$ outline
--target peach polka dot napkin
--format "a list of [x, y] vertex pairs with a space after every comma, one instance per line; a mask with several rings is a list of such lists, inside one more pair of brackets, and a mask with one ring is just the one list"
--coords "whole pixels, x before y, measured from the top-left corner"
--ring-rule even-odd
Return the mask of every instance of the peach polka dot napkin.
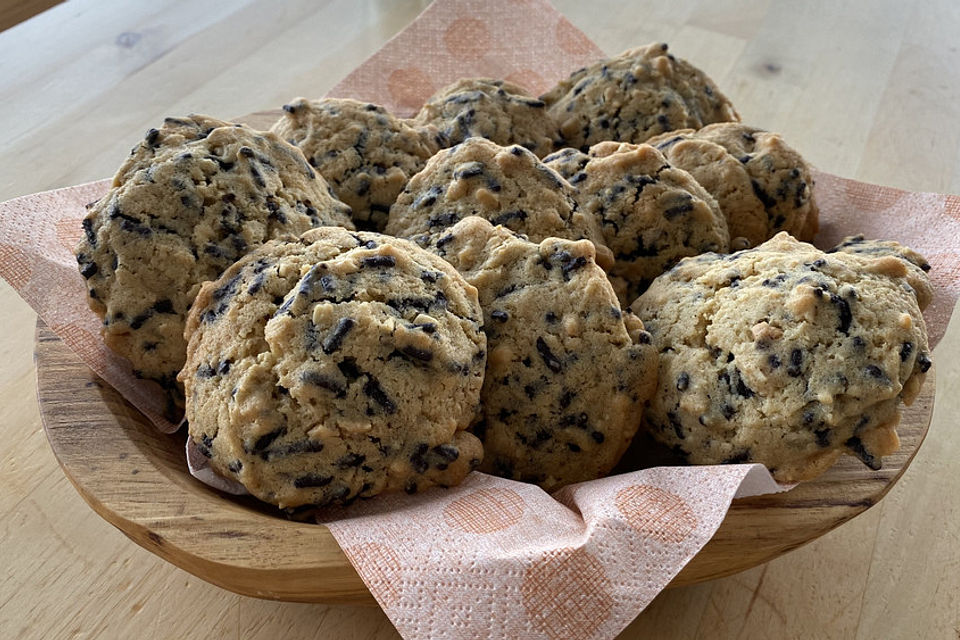
[[[612, 638], [640, 613], [717, 531], [733, 498], [781, 490], [760, 465], [734, 465], [717, 467], [668, 467], [644, 470], [568, 487], [551, 497], [535, 486], [474, 473], [459, 487], [411, 496], [385, 496], [326, 514], [325, 522], [379, 603], [405, 638], [538, 638], [549, 639]], [[602, 56], [602, 51], [544, 0], [437, 0], [414, 22], [335, 87], [329, 95], [374, 101], [401, 115], [411, 115], [433, 91], [463, 76], [504, 77], [540, 94], [567, 73]], [[135, 379], [129, 364], [106, 348], [99, 336], [100, 321], [86, 306], [84, 284], [71, 251], [80, 238], [84, 206], [107, 192], [108, 180], [22, 197], [0, 204], [0, 273], [80, 358], [164, 431], [177, 429], [162, 418], [162, 396], [151, 383]], [[942, 337], [960, 292], [960, 197], [901, 191], [817, 173], [815, 193], [822, 215], [818, 245], [828, 247], [844, 236], [863, 232], [867, 237], [896, 239], [920, 251], [930, 260], [936, 295], [925, 315], [932, 345]], [[205, 472], [202, 457], [190, 456], [191, 471], [225, 491], [238, 490]]]

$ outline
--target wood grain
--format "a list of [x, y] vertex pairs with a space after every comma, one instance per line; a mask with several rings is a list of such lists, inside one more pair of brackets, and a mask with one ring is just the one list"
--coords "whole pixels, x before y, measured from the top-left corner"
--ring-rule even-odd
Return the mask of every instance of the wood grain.
[[[297, 95], [319, 96], [412, 20], [428, 0], [305, 0], [199, 3], [186, 0], [72, 0], [0, 34], [0, 200], [110, 176], [143, 133], [167, 116], [196, 111], [223, 117], [275, 108]], [[873, 0], [790, 2], [759, 0], [592, 1], [552, 0], [558, 9], [610, 53], [653, 40], [666, 40], [675, 52], [705, 69], [732, 99], [747, 122], [775, 130], [825, 172], [910, 190], [960, 193], [960, 86], [959, 9], [953, 0]], [[43, 431], [35, 395], [34, 314], [7, 285], [0, 282], [0, 488], [0, 540], [5, 573], [0, 580], [0, 638], [293, 638], [395, 640], [398, 635], [384, 614], [375, 608], [275, 602], [240, 596], [211, 585], [133, 544], [86, 505], [60, 470]], [[759, 567], [725, 578], [666, 591], [620, 635], [621, 640], [694, 638], [949, 639], [960, 638], [960, 576], [957, 547], [960, 536], [960, 428], [960, 323], [956, 318], [935, 352], [937, 403], [927, 440], [904, 475], [877, 506], [809, 544]]]
[[[193, 574], [236, 593], [270, 599], [307, 602], [373, 604], [373, 600], [326, 527], [281, 519], [251, 498], [225, 496], [194, 480], [184, 466], [184, 434], [162, 435], [114, 390], [102, 381], [42, 323], [38, 321], [36, 359], [40, 410], [47, 436], [60, 465], [77, 490], [94, 510], [140, 545]], [[847, 456], [825, 474], [786, 493], [737, 500], [714, 537], [671, 583], [675, 586], [688, 585], [742, 571], [772, 559], [815, 539], [877, 503], [905, 470], [924, 439], [933, 411], [933, 370], [917, 401], [905, 411], [899, 430], [901, 450], [885, 459], [883, 469], [875, 472]]]

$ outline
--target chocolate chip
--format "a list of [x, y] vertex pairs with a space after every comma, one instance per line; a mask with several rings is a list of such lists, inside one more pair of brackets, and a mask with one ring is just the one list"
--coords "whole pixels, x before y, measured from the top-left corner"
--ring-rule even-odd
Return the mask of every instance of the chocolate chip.
[[431, 350], [419, 348], [411, 345], [404, 345], [400, 350], [403, 354], [417, 360], [424, 362], [430, 362], [433, 358], [433, 354]]
[[736, 390], [739, 395], [746, 398], [750, 398], [754, 396], [755, 392], [747, 386], [739, 375], [737, 375]]
[[777, 201], [766, 192], [756, 180], [751, 180], [751, 182], [754, 193], [766, 209], [770, 209], [776, 206]]
[[327, 336], [322, 343], [321, 348], [325, 354], [330, 354], [340, 349], [344, 339], [356, 324], [352, 318], [346, 317], [339, 320], [332, 331]]
[[848, 302], [835, 294], [831, 294], [830, 298], [830, 302], [836, 306], [839, 314], [839, 323], [838, 330], [847, 336], [852, 322], [852, 313]]
[[458, 459], [460, 454], [459, 450], [454, 446], [446, 444], [442, 444], [433, 447], [432, 451], [436, 456], [449, 463]]
[[491, 318], [498, 321], [502, 323], [507, 322], [509, 318], [509, 314], [507, 312], [500, 310], [493, 310], [490, 314]]
[[689, 386], [690, 378], [686, 372], [682, 372], [677, 379], [676, 386], [677, 390], [682, 392], [687, 390]]
[[491, 217], [490, 223], [495, 226], [500, 225], [507, 225], [507, 223], [514, 220], [523, 221], [528, 218], [528, 214], [525, 210], [517, 209], [519, 210], [508, 211], [492, 218]]
[[536, 343], [537, 350], [546, 366], [555, 373], [561, 372], [562, 364], [560, 361], [552, 352], [542, 337], [538, 337]]
[[790, 365], [787, 371], [791, 377], [799, 377], [801, 374], [801, 367], [803, 359], [803, 352], [799, 349], [792, 349], [790, 356]]
[[173, 307], [172, 302], [168, 299], [163, 299], [158, 301], [154, 304], [152, 308], [154, 312], [159, 313], [172, 314], [176, 313]]
[[307, 488], [322, 487], [328, 485], [332, 482], [333, 478], [332, 476], [322, 476], [318, 474], [306, 474], [295, 479], [294, 484], [295, 488]]
[[324, 448], [323, 443], [312, 439], [308, 439], [295, 442], [279, 447], [266, 449], [259, 454], [264, 461], [271, 461], [280, 458], [306, 453], [314, 453], [321, 452]]
[[342, 469], [351, 468], [360, 466], [365, 460], [366, 456], [352, 452], [349, 452], [336, 461], [337, 466]]
[[672, 220], [683, 214], [691, 212], [694, 210], [694, 205], [691, 197], [688, 196], [688, 201], [679, 205], [674, 206], [667, 209], [662, 213], [667, 220]]
[[457, 167], [453, 174], [454, 179], [467, 179], [478, 176], [483, 174], [484, 170], [483, 163], [474, 161], [475, 162], [467, 162], [462, 164]]
[[773, 369], [778, 369], [781, 365], [781, 361], [779, 357], [775, 354], [771, 354], [768, 359], [769, 366]]
[[93, 230], [93, 221], [89, 218], [85, 218], [82, 222], [82, 226], [87, 242], [93, 247], [97, 247], [97, 239], [96, 234]]
[[301, 373], [301, 381], [308, 384], [333, 392], [339, 398], [346, 397], [346, 388], [335, 379], [318, 371], [312, 371], [308, 370]]
[[912, 342], [906, 341], [908, 342], [903, 342], [899, 351], [899, 354], [901, 362], [905, 362], [911, 354], [913, 350], [914, 346]]
[[921, 372], [926, 372], [932, 367], [932, 362], [926, 353], [922, 352], [918, 354], [916, 362], [919, 367]]
[[260, 436], [255, 442], [253, 446], [249, 451], [253, 453], [258, 453], [266, 449], [278, 438], [286, 433], [286, 429], [282, 427], [280, 428]]
[[368, 256], [363, 258], [362, 261], [363, 266], [368, 267], [392, 267], [396, 266], [396, 261], [395, 257], [388, 255], [376, 255], [374, 256]]
[[863, 443], [859, 437], [853, 436], [844, 443], [847, 449], [850, 451], [867, 466], [874, 471], [881, 469], [881, 461], [877, 459], [867, 451]]
[[363, 388], [363, 392], [375, 402], [389, 414], [395, 413], [397, 409], [396, 405], [383, 389], [376, 377], [367, 373], [368, 379]]
[[139, 314], [132, 319], [130, 323], [130, 329], [137, 330], [141, 328], [145, 322], [151, 318], [153, 314], [152, 310], [148, 310], [140, 314]]
[[890, 381], [884, 371], [879, 367], [875, 365], [871, 364], [865, 367], [865, 371], [869, 376], [879, 380], [884, 380], [888, 382]]

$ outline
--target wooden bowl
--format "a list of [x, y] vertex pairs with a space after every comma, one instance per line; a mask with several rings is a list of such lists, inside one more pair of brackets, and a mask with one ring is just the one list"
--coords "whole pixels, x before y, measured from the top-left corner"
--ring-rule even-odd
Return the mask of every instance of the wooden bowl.
[[[226, 496], [190, 477], [184, 458], [185, 434], [160, 434], [143, 416], [97, 376], [41, 322], [37, 322], [36, 353], [39, 407], [47, 437], [67, 477], [93, 509], [139, 545], [206, 581], [241, 594], [270, 599], [307, 602], [373, 604], [373, 598], [325, 526], [284, 520], [254, 498]], [[884, 460], [884, 468], [875, 472], [846, 456], [823, 476], [786, 493], [736, 500], [715, 536], [672, 582], [671, 586], [687, 585], [735, 573], [770, 560], [815, 539], [877, 503], [903, 473], [925, 437], [933, 411], [935, 381], [932, 369], [916, 402], [905, 410], [899, 430], [902, 449]]]

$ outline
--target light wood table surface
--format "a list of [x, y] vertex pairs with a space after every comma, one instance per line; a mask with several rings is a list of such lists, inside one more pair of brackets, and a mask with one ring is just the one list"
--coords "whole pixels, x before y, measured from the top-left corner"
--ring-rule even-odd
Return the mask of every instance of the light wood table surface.
[[[66, 2], [0, 34], [0, 199], [110, 176], [143, 132], [167, 116], [199, 111], [225, 118], [281, 105], [295, 95], [319, 96], [416, 16], [426, 2], [366, 1], [227, 2], [87, 0]], [[556, 0], [557, 7], [609, 53], [654, 40], [667, 40], [676, 53], [706, 70], [731, 97], [747, 123], [779, 131], [817, 167], [843, 176], [914, 190], [960, 193], [960, 6], [953, 0], [879, 0], [800, 2], [715, 0], [635, 3]], [[234, 595], [195, 578], [133, 544], [85, 505], [61, 472], [45, 440], [36, 404], [33, 353], [34, 314], [4, 283], [0, 288], [0, 603], [0, 638], [397, 638], [397, 633], [378, 608], [273, 603]], [[622, 634], [621, 638], [960, 638], [960, 392], [960, 329], [956, 320], [936, 352], [938, 402], [927, 441], [903, 479], [879, 505], [819, 540], [766, 565], [726, 579], [665, 592]]]

